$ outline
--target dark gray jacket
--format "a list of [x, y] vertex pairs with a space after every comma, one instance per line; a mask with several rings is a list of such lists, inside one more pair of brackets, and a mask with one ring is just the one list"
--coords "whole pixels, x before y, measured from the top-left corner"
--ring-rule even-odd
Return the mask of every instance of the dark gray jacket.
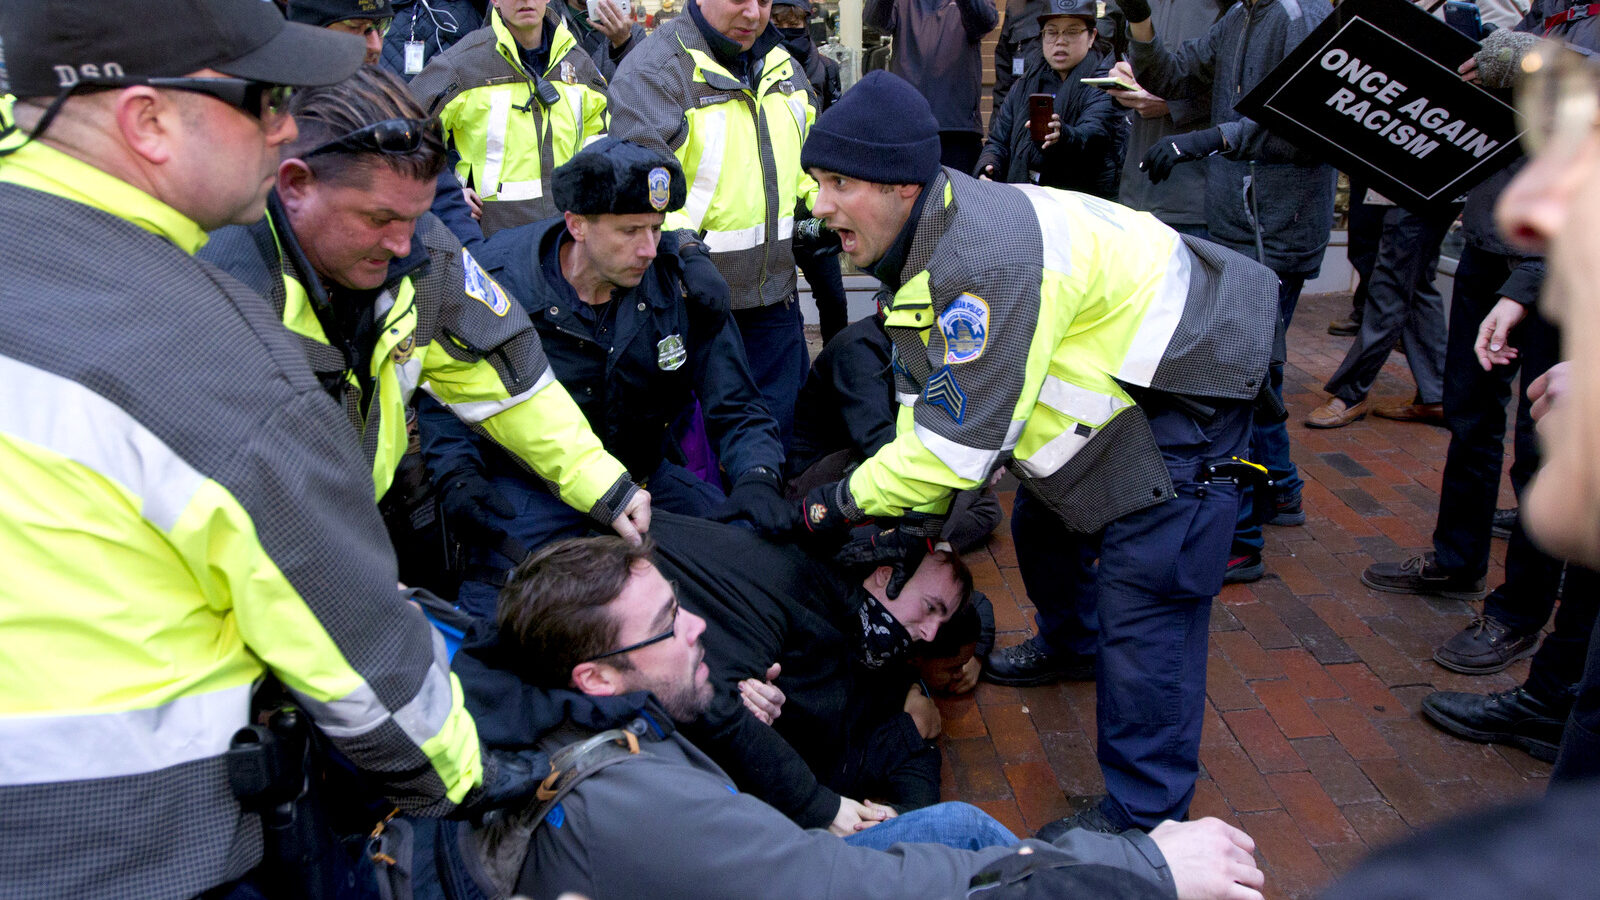
[[[1544, 257], [1526, 254], [1507, 242], [1500, 233], [1495, 221], [1494, 210], [1500, 194], [1525, 164], [1525, 158], [1519, 158], [1506, 168], [1481, 183], [1469, 193], [1462, 215], [1464, 239], [1474, 248], [1514, 259], [1517, 263], [1498, 293], [1525, 305], [1536, 303], [1546, 272]], [[1549, 36], [1592, 52], [1600, 50], [1600, 18], [1590, 17], [1556, 25]], [[1571, 4], [1565, 0], [1535, 0], [1529, 11], [1514, 30], [1543, 35], [1545, 18], [1566, 10]]]
[[1319, 270], [1332, 225], [1335, 170], [1234, 110], [1234, 104], [1260, 81], [1332, 11], [1328, 0], [1245, 0], [1231, 7], [1204, 35], [1169, 49], [1158, 36], [1151, 43], [1130, 42], [1131, 63], [1141, 85], [1164, 99], [1211, 97], [1211, 123], [1219, 127], [1230, 149], [1199, 164], [1206, 167], [1207, 224], [1213, 240], [1255, 259], [1258, 233], [1264, 246], [1263, 262], [1277, 273], [1313, 275]]
[[[1159, 138], [1206, 127], [1210, 122], [1211, 104], [1209, 93], [1193, 98], [1167, 98], [1169, 115], [1148, 119], [1130, 111], [1131, 130], [1117, 199], [1122, 204], [1151, 213], [1169, 225], [1203, 225], [1206, 221], [1204, 202], [1205, 165], [1179, 165], [1163, 183], [1154, 185], [1137, 164]], [[1222, 6], [1217, 0], [1151, 0], [1152, 20], [1157, 35], [1166, 46], [1178, 46], [1187, 40], [1203, 36], [1218, 19]]]
[[892, 35], [895, 47], [887, 69], [911, 83], [929, 100], [941, 131], [962, 131], [983, 134], [979, 105], [982, 89], [981, 40], [997, 25], [998, 15], [992, 0], [867, 0], [863, 13], [863, 23]]
[[[822, 829], [804, 830], [753, 796], [736, 791], [727, 775], [680, 734], [646, 730], [638, 756], [610, 766], [579, 783], [560, 803], [557, 828], [550, 817], [535, 832], [518, 888], [541, 900], [572, 890], [589, 897], [636, 897], [746, 900], [914, 898], [928, 900], [966, 896], [969, 879], [984, 866], [1015, 851], [1003, 846], [972, 852], [933, 844], [898, 844], [887, 852], [851, 846]], [[1040, 854], [1062, 854], [1078, 863], [1106, 865], [1143, 875], [1176, 896], [1164, 857], [1146, 834], [1131, 830], [1126, 836], [1095, 834], [1080, 829], [1060, 838], [1055, 846], [1036, 841], [1024, 842]], [[550, 753], [589, 734], [587, 730], [568, 726], [541, 744]]]

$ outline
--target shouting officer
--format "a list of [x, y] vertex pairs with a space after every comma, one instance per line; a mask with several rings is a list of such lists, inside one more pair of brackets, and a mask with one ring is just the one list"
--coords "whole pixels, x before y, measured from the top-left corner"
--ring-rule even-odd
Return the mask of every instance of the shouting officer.
[[605, 81], [558, 11], [546, 8], [549, 0], [494, 0], [486, 24], [433, 59], [409, 86], [426, 111], [436, 114], [459, 160], [455, 171], [480, 210], [480, 222], [486, 238], [502, 228], [536, 221], [559, 213], [548, 194], [550, 173], [607, 128]]
[[529, 318], [428, 211], [446, 150], [437, 129], [428, 122], [397, 76], [367, 65], [341, 85], [298, 93], [291, 104], [300, 135], [285, 146], [264, 220], [218, 234], [203, 254], [270, 300], [327, 390], [341, 403], [369, 461], [376, 496], [384, 496], [407, 445], [406, 410], [419, 387], [474, 429], [507, 448], [568, 504], [633, 541], [648, 527], [649, 496], [604, 449], [550, 369]]
[[235, 732], [252, 722], [252, 687], [274, 675], [338, 748], [407, 811], [439, 812], [485, 797], [485, 760], [436, 633], [396, 592], [396, 563], [374, 506], [360, 453], [296, 347], [262, 298], [193, 254], [211, 229], [260, 219], [281, 145], [297, 139], [284, 86], [341, 82], [361, 64], [361, 44], [353, 38], [285, 22], [273, 5], [249, 0], [8, 0], [0, 6], [1, 92], [15, 92], [17, 124], [32, 140], [7, 144], [0, 165], [0, 552], [0, 794], [0, 892], [11, 898], [225, 895], [263, 856], [262, 822], [231, 791], [226, 756]]
[[800, 150], [815, 114], [805, 72], [784, 47], [781, 34], [770, 26], [768, 0], [688, 0], [685, 14], [661, 26], [622, 62], [612, 86], [614, 136], [676, 155], [691, 189], [685, 206], [667, 217], [665, 229], [683, 231], [680, 254], [704, 248], [729, 284], [732, 307], [755, 379], [787, 447], [797, 395], [808, 368], [801, 315], [795, 296], [796, 280], [792, 239], [798, 203], [809, 205], [817, 187], [800, 166]]
[[[660, 233], [664, 216], [682, 206], [687, 188], [673, 156], [608, 137], [587, 148], [555, 172], [551, 185], [564, 217], [501, 232], [491, 243], [486, 262], [497, 281], [525, 306], [539, 332], [557, 378], [570, 391], [609, 451], [650, 489], [654, 506], [686, 515], [747, 519], [769, 533], [793, 527], [793, 505], [783, 500], [780, 473], [784, 461], [776, 429], [751, 378], [726, 299], [726, 285], [703, 255], [691, 258], [688, 272], [671, 251], [677, 237]], [[535, 483], [504, 452], [481, 446], [454, 417], [430, 403], [422, 411], [423, 449], [449, 510], [461, 506], [452, 495], [458, 484], [478, 484], [486, 471], [514, 517], [484, 519], [475, 530], [479, 535], [506, 532], [530, 550], [558, 537], [580, 536], [588, 527], [582, 517]], [[733, 486], [730, 497], [685, 469], [669, 428], [698, 398], [721, 464]], [[496, 545], [472, 549], [473, 564], [459, 599], [470, 612], [491, 617], [504, 574], [519, 560], [504, 558]]]
[[1087, 195], [978, 181], [939, 165], [938, 125], [918, 91], [896, 76], [874, 71], [817, 121], [802, 160], [821, 186], [815, 209], [839, 233], [845, 254], [895, 292], [886, 314], [901, 409], [896, 437], [844, 480], [814, 488], [803, 501], [807, 527], [824, 532], [865, 517], [943, 511], [953, 491], [981, 487], [1001, 463], [1021, 479], [1027, 500], [1050, 512], [1019, 532], [1017, 541], [1049, 541], [1063, 562], [1058, 592], [1035, 597], [1042, 641], [1071, 638], [1075, 590], [1098, 593], [1098, 753], [1109, 795], [1105, 802], [1047, 830], [1080, 825], [1113, 832], [1184, 817], [1197, 779], [1210, 603], [1221, 587], [1238, 498], [1229, 459], [1247, 447], [1253, 402], [1262, 388], [1273, 332], [1276, 282], [1267, 268], [1206, 242], [1181, 237], [1154, 218]]

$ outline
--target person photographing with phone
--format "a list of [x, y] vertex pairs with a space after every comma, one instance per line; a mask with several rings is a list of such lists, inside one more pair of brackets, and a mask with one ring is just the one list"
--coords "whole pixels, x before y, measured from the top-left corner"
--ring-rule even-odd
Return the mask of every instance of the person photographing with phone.
[[1011, 183], [1031, 183], [1088, 193], [1108, 199], [1116, 198], [1128, 128], [1120, 109], [1105, 90], [1084, 83], [1082, 79], [1107, 77], [1113, 60], [1106, 48], [1098, 45], [1095, 26], [1096, 4], [1093, 0], [1051, 0], [1039, 17], [1042, 57], [1029, 65], [994, 116], [987, 141], [974, 172], [980, 178]]

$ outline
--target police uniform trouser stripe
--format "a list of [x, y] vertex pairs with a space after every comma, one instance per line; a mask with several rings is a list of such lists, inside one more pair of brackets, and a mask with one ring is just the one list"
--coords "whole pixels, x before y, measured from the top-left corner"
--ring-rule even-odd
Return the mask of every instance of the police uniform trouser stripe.
[[437, 400], [448, 407], [458, 418], [469, 424], [475, 424], [514, 407], [531, 398], [555, 380], [553, 372], [547, 367], [545, 371], [534, 385], [525, 391], [501, 400], [489, 400], [452, 403], [432, 389], [431, 385], [425, 385], [424, 389]]
[[120, 407], [79, 383], [0, 355], [0, 434], [13, 436], [77, 462], [121, 486], [141, 500], [143, 517], [165, 531], [170, 531], [206, 479], [160, 439]]
[[[753, 249], [762, 245], [766, 239], [766, 226], [764, 222], [747, 228], [730, 231], [707, 231], [704, 236], [706, 247], [712, 252], [730, 252]], [[777, 237], [779, 241], [792, 238], [794, 222], [792, 215], [779, 220]]]
[[208, 693], [184, 696], [154, 708], [76, 715], [0, 717], [0, 785], [12, 786], [125, 776], [157, 771], [178, 764], [219, 756], [226, 751], [233, 734], [248, 723], [251, 685], [247, 684]]
[[1150, 385], [1182, 318], [1187, 300], [1193, 256], [1190, 250], [1178, 239], [1168, 260], [1165, 275], [1153, 289], [1154, 293], [1117, 376], [1121, 381], [1144, 386]]
[[475, 186], [480, 195], [489, 197], [498, 193], [500, 176], [505, 157], [508, 120], [512, 97], [509, 89], [497, 89], [492, 92], [487, 126], [485, 163], [480, 180]]
[[726, 149], [727, 109], [715, 108], [696, 113], [695, 133], [703, 137], [700, 156], [682, 213], [689, 219], [692, 228], [698, 231], [715, 196]]

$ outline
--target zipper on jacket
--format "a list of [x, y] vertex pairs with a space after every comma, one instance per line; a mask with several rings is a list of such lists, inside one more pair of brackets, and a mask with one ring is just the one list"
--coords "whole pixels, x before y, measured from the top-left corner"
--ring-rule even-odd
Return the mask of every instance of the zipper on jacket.
[[1249, 43], [1257, 5], [1266, 0], [1247, 0], [1248, 4], [1245, 23], [1239, 48], [1236, 54], [1235, 74], [1236, 78], [1235, 92], [1237, 96], [1242, 93], [1243, 73], [1243, 60]]

